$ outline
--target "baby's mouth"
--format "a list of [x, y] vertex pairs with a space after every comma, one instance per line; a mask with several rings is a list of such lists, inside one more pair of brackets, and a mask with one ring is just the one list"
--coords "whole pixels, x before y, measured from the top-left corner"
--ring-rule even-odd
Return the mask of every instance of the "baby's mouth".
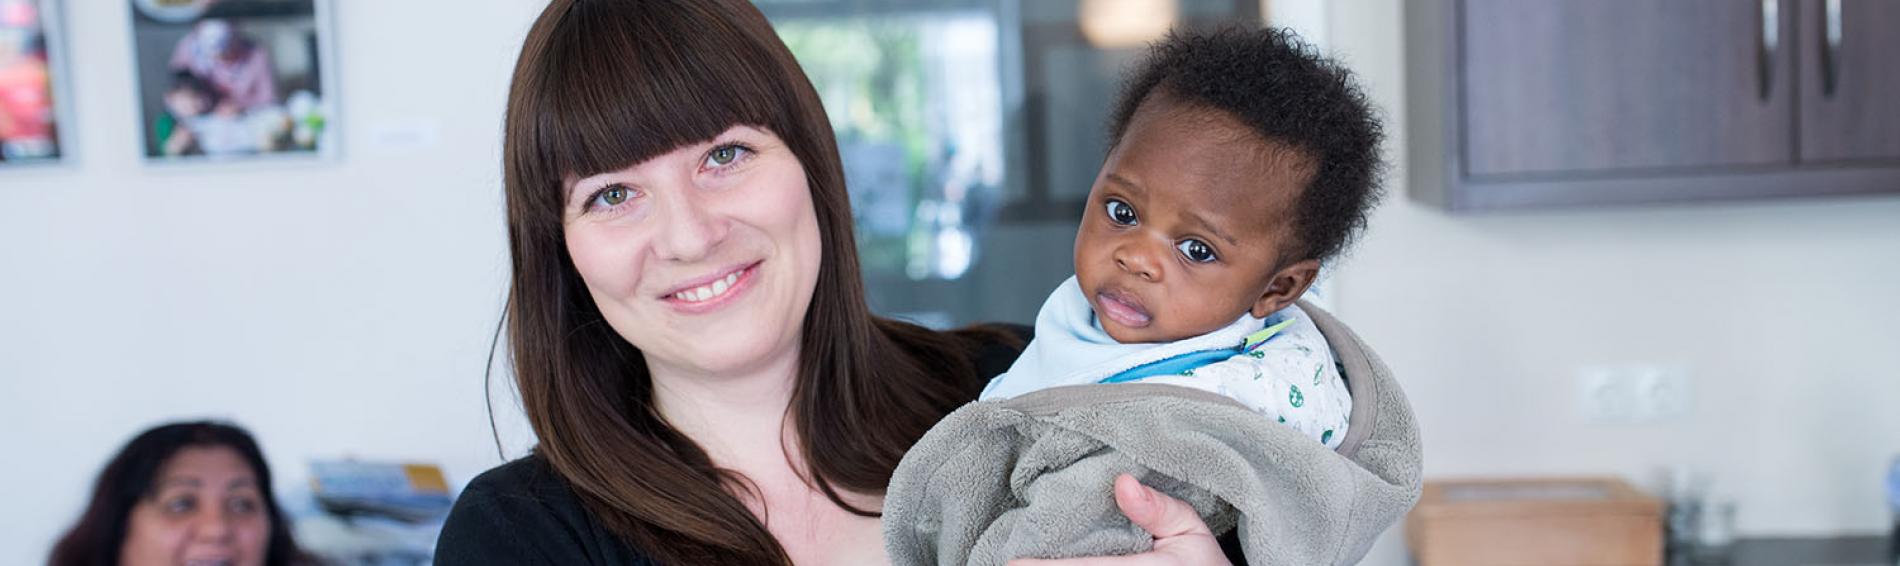
[[1096, 299], [1098, 314], [1125, 327], [1134, 328], [1144, 328], [1152, 322], [1152, 317], [1141, 304], [1140, 299], [1134, 295], [1115, 289], [1108, 289], [1096, 293]]

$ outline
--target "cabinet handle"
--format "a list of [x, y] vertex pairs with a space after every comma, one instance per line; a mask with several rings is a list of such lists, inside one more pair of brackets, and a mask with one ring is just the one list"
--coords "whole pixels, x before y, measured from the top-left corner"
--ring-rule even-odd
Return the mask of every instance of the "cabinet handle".
[[1824, 97], [1832, 98], [1836, 90], [1840, 73], [1839, 57], [1843, 41], [1843, 33], [1841, 0], [1825, 0], [1825, 25], [1824, 44], [1822, 53], [1823, 91]]
[[1774, 64], [1780, 43], [1779, 30], [1779, 0], [1761, 0], [1762, 25], [1758, 53], [1758, 71], [1760, 87], [1760, 99], [1764, 101], [1768, 100], [1773, 90], [1774, 76], [1773, 77]]

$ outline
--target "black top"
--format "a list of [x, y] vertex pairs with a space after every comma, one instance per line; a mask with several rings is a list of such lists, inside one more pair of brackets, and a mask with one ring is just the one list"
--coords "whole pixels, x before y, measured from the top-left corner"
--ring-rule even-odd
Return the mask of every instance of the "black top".
[[592, 517], [575, 494], [540, 455], [534, 454], [502, 465], [477, 476], [460, 495], [448, 517], [439, 538], [434, 559], [436, 565], [651, 565], [655, 563], [625, 544]]
[[[576, 494], [539, 454], [533, 454], [497, 467], [474, 478], [459, 497], [447, 519], [437, 543], [435, 559], [436, 565], [479, 565], [496, 564], [519, 565], [654, 565], [646, 554], [628, 546], [597, 521], [582, 504]], [[1017, 346], [994, 342], [980, 347], [973, 360], [985, 380], [1006, 371], [1021, 351]], [[1236, 537], [1222, 537], [1223, 548], [1234, 563], [1242, 564]], [[1027, 341], [1032, 330], [1027, 327], [1012, 326], [1008, 328]]]

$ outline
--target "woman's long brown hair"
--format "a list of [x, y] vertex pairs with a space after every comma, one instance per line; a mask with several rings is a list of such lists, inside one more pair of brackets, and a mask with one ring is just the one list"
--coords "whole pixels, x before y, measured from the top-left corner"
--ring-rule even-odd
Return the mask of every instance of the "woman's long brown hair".
[[565, 249], [562, 220], [564, 178], [617, 170], [689, 144], [703, 142], [735, 125], [762, 127], [783, 139], [803, 165], [820, 227], [823, 257], [812, 302], [804, 320], [798, 371], [789, 409], [810, 479], [838, 506], [869, 517], [877, 510], [855, 509], [839, 497], [837, 489], [881, 494], [904, 451], [946, 412], [972, 399], [982, 384], [969, 356], [983, 330], [944, 334], [871, 315], [863, 291], [843, 173], [832, 130], [814, 88], [762, 14], [746, 0], [553, 0], [530, 29], [514, 72], [506, 116], [504, 175], [513, 273], [507, 311], [514, 370], [526, 414], [540, 441], [537, 451], [566, 479], [593, 515], [620, 538], [663, 564], [790, 564], [783, 549], [738, 497], [746, 480], [717, 466], [699, 446], [666, 423], [652, 404], [651, 379], [640, 352], [605, 324]]

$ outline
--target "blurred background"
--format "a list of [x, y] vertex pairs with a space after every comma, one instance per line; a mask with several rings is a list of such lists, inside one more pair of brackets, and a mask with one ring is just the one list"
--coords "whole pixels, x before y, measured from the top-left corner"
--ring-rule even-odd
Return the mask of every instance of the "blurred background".
[[[1080, 205], [1104, 153], [1103, 123], [1122, 69], [1167, 28], [1231, 24], [1288, 26], [1354, 71], [1388, 124], [1386, 198], [1360, 243], [1330, 270], [1326, 300], [1394, 369], [1421, 420], [1428, 479], [1610, 478], [1677, 505], [1631, 512], [1658, 526], [1708, 508], [1692, 529], [1743, 563], [1772, 564], [1809, 546], [1843, 554], [1831, 564], [1868, 564], [1894, 525], [1886, 477], [1900, 447], [1900, 108], [1900, 6], [1884, 0], [1412, 0], [760, 0], [824, 98], [845, 159], [871, 298], [878, 311], [940, 327], [995, 320], [1029, 323], [1049, 290], [1067, 276]], [[79, 511], [100, 465], [134, 432], [164, 420], [230, 418], [259, 436], [288, 508], [308, 510], [314, 462], [344, 460], [433, 463], [452, 487], [534, 445], [503, 366], [483, 384], [508, 270], [500, 186], [500, 125], [509, 75], [523, 35], [544, 4], [534, 0], [321, 1], [283, 44], [314, 60], [301, 87], [321, 84], [319, 151], [182, 161], [148, 158], [152, 48], [137, 45], [138, 2], [0, 0], [0, 299], [0, 483], [0, 564], [36, 564]], [[1448, 564], [1424, 523], [1387, 533], [1366, 564]], [[1591, 499], [1561, 489], [1515, 494], [1532, 501]], [[1526, 516], [1598, 511], [1525, 509]]]

